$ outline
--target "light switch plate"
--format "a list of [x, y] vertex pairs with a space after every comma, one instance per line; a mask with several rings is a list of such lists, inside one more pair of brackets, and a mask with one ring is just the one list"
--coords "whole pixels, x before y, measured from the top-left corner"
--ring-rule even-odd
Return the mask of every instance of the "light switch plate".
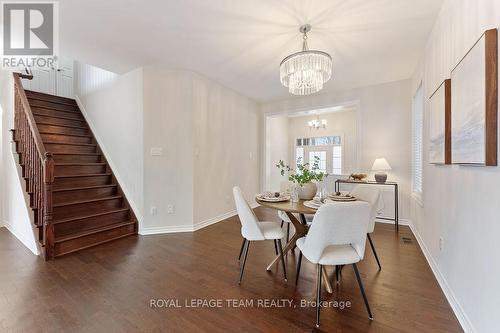
[[163, 155], [162, 148], [160, 147], [153, 147], [152, 149], [151, 147], [150, 154], [153, 156], [159, 156]]

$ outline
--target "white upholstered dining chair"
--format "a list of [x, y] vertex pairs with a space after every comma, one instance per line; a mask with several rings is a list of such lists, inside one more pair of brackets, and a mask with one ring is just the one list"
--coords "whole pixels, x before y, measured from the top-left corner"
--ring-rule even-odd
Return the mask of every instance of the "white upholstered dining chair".
[[277, 222], [260, 222], [251, 208], [245, 199], [241, 190], [238, 186], [233, 187], [233, 193], [237, 211], [241, 225], [241, 233], [244, 239], [243, 247], [241, 252], [243, 252], [243, 262], [241, 265], [240, 270], [239, 285], [241, 282], [248, 254], [249, 246], [251, 241], [274, 240], [275, 246], [278, 250], [282, 264], [285, 283], [287, 280], [286, 268], [282, 250], [281, 240], [284, 236], [283, 230]]
[[297, 246], [300, 251], [297, 272], [297, 281], [299, 276], [302, 257], [303, 254], [310, 262], [317, 265], [316, 322], [316, 326], [319, 327], [320, 321], [320, 310], [322, 275], [322, 266], [336, 266], [352, 264], [365, 304], [370, 319], [373, 319], [369, 305], [359, 273], [356, 263], [363, 260], [370, 213], [370, 204], [363, 201], [353, 201], [355, 202], [329, 203], [320, 207], [315, 215], [307, 236], [297, 240]]
[[368, 202], [371, 206], [370, 215], [370, 219], [368, 224], [367, 235], [372, 251], [374, 255], [380, 271], [381, 269], [381, 265], [376, 251], [372, 240], [370, 234], [374, 232], [375, 222], [378, 212], [383, 209], [383, 204], [380, 198], [380, 190], [376, 187], [372, 186], [360, 185], [356, 185], [350, 193], [355, 197], [361, 200]]

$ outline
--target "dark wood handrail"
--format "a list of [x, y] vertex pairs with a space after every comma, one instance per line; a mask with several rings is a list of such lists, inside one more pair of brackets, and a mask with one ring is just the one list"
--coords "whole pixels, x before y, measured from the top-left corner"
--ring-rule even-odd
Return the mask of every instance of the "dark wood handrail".
[[31, 71], [28, 67], [25, 67], [25, 73], [20, 73], [22, 72], [17, 73], [21, 78], [30, 80], [33, 79], [33, 75]]
[[30, 126], [29, 126], [35, 141], [39, 156], [44, 161], [46, 157], [46, 151], [33, 115], [25, 92], [20, 78], [26, 78], [31, 80], [33, 77], [32, 75], [28, 76], [25, 74], [14, 72], [14, 80], [15, 88], [21, 100], [25, 114]]
[[14, 139], [16, 143], [16, 149], [23, 167], [23, 176], [26, 181], [26, 189], [31, 198], [30, 203], [31, 208], [35, 211], [35, 225], [39, 228], [40, 234], [40, 239], [43, 243], [44, 247], [44, 255], [47, 260], [54, 258], [54, 253], [55, 239], [54, 241], [53, 210], [52, 187], [54, 180], [54, 161], [51, 152], [47, 152], [44, 145], [24, 89], [20, 78], [32, 79], [33, 75], [26, 68], [26, 73], [13, 73], [15, 94], [14, 131]]

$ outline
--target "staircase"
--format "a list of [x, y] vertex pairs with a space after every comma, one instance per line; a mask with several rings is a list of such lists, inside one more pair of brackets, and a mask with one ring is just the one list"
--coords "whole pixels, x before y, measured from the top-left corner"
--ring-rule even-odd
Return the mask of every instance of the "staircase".
[[16, 106], [13, 136], [28, 194], [30, 195], [30, 206], [34, 210], [35, 224], [39, 229], [39, 238], [44, 248], [44, 255], [47, 260], [73, 252], [132, 235], [137, 234], [137, 220], [107, 161], [95, 139], [75, 100], [26, 90], [23, 89], [20, 78], [30, 76], [14, 73], [15, 85]]

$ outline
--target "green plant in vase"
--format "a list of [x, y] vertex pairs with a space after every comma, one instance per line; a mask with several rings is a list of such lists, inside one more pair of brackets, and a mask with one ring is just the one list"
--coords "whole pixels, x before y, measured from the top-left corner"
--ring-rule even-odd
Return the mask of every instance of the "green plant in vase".
[[289, 165], [285, 165], [284, 161], [280, 160], [276, 166], [280, 171], [280, 173], [283, 177], [288, 172], [288, 180], [299, 186], [298, 191], [299, 198], [302, 199], [309, 200], [313, 198], [316, 193], [317, 187], [314, 182], [321, 182], [329, 175], [321, 171], [319, 167], [320, 158], [316, 155], [312, 164], [308, 163], [301, 164], [299, 159], [297, 167], [297, 170], [291, 168]]

